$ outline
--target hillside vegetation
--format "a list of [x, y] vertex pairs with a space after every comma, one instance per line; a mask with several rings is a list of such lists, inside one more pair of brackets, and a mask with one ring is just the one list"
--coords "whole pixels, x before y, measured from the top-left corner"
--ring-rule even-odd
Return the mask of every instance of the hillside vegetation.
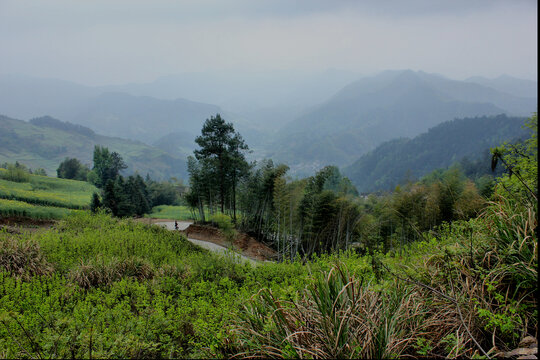
[[[381, 190], [391, 190], [397, 185], [406, 181], [419, 178], [438, 168], [446, 168], [466, 157], [470, 160], [475, 160], [481, 157], [483, 152], [506, 141], [513, 141], [525, 137], [527, 132], [522, 127], [525, 118], [509, 117], [502, 115], [491, 117], [482, 117], [457, 119], [443, 123], [432, 128], [428, 131], [411, 139], [403, 138], [392, 140], [384, 143], [361, 157], [354, 163], [343, 170], [360, 192], [371, 192]], [[486, 173], [490, 173], [488, 158], [484, 166]]]
[[426, 233], [424, 239], [386, 254], [360, 255], [350, 252], [312, 258], [307, 264], [299, 260], [253, 267], [235, 262], [233, 257], [219, 257], [191, 244], [179, 233], [98, 214], [73, 214], [49, 232], [19, 235], [0, 232], [0, 310], [0, 356], [7, 358], [30, 357], [150, 357], [154, 358], [253, 357], [295, 358], [300, 357], [336, 358], [341, 357], [382, 358], [405, 356], [469, 357], [491, 355], [514, 348], [523, 336], [536, 332], [537, 241], [534, 209], [500, 197], [481, 218], [441, 227], [436, 237]]
[[91, 199], [92, 193], [97, 191], [96, 187], [86, 182], [74, 180], [53, 178], [45, 176], [33, 175], [29, 175], [29, 182], [15, 182], [2, 179], [2, 175], [6, 170], [0, 168], [0, 198], [23, 201], [29, 203], [39, 205], [61, 207], [73, 209], [88, 209]]
[[45, 169], [48, 174], [55, 174], [58, 166], [65, 157], [74, 157], [86, 164], [91, 164], [93, 150], [95, 145], [105, 146], [121, 154], [128, 165], [131, 172], [138, 172], [144, 175], [148, 174], [156, 180], [167, 179], [172, 176], [186, 177], [186, 166], [185, 159], [174, 157], [161, 150], [139, 142], [98, 135], [88, 128], [63, 122], [49, 117], [34, 119], [30, 122], [13, 119], [0, 115], [0, 163], [18, 161], [34, 168], [40, 167]]
[[536, 110], [537, 98], [523, 98], [511, 95], [474, 83], [451, 80], [437, 75], [406, 70], [404, 71], [387, 71], [372, 77], [365, 77], [348, 85], [325, 102], [311, 109], [282, 128], [268, 153], [273, 159], [285, 162], [301, 174], [309, 174], [328, 164], [343, 166], [349, 164], [365, 153], [373, 149], [381, 143], [399, 137], [413, 137], [443, 122], [459, 118], [506, 113], [510, 115], [529, 115]]
[[30, 174], [21, 167], [19, 175], [22, 178], [8, 180], [8, 175], [11, 169], [7, 170], [0, 167], [0, 216], [16, 216], [41, 219], [59, 219], [64, 218], [74, 210], [89, 209], [93, 192], [97, 192], [97, 188], [86, 182], [65, 179], [61, 179], [38, 175]]

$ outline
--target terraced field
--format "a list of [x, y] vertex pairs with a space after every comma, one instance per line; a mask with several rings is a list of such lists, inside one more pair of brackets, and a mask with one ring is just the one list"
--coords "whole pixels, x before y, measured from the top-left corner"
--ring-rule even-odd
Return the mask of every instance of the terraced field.
[[[58, 219], [63, 218], [73, 210], [81, 210], [88, 209], [93, 192], [98, 192], [97, 188], [87, 182], [49, 177], [36, 175], [30, 175], [30, 180], [27, 182], [17, 182], [0, 179], [0, 216], [19, 216], [43, 219]], [[0, 169], [0, 175], [6, 170]]]

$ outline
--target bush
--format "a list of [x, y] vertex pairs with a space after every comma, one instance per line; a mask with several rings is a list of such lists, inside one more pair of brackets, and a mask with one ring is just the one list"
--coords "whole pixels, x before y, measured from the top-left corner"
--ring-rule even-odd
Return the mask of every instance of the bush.
[[[435, 344], [429, 351], [434, 354], [440, 338], [456, 332], [461, 325], [456, 310], [447, 304], [433, 301], [433, 296], [426, 292], [398, 281], [393, 281], [382, 291], [378, 291], [363, 279], [351, 276], [344, 266], [338, 264], [329, 271], [318, 275], [298, 300], [284, 300], [277, 297], [268, 289], [262, 289], [245, 308], [231, 335], [231, 342], [237, 346], [234, 351], [248, 357], [297, 358], [391, 358], [406, 355], [417, 355], [415, 348], [419, 339]], [[464, 356], [464, 352], [458, 351], [455, 356]]]
[[109, 286], [114, 282], [116, 282], [127, 276], [140, 281], [153, 278], [155, 273], [154, 269], [148, 261], [136, 257], [132, 257], [125, 259], [114, 258], [106, 260], [100, 256], [99, 258], [91, 260], [85, 263], [82, 260], [80, 265], [70, 271], [68, 277], [82, 288], [87, 289], [94, 287]]
[[10, 181], [17, 182], [30, 182], [30, 174], [24, 165], [21, 165], [18, 163], [15, 164], [7, 164], [7, 169], [0, 169], [0, 178]]

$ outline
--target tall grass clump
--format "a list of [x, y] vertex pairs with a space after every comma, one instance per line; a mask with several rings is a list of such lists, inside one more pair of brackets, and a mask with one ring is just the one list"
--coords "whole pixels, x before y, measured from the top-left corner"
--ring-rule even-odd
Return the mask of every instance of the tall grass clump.
[[33, 276], [48, 275], [53, 271], [53, 267], [46, 259], [40, 247], [35, 241], [29, 240], [23, 240], [16, 236], [5, 233], [0, 233], [0, 271], [6, 271], [14, 276], [27, 279]]
[[286, 300], [276, 297], [271, 290], [263, 289], [248, 304], [231, 334], [231, 344], [235, 345], [234, 356], [241, 358], [263, 357], [278, 358], [387, 358], [408, 355], [414, 356], [440, 353], [446, 355], [464, 356], [463, 347], [457, 348], [446, 346], [442, 339], [457, 333], [459, 337], [464, 331], [460, 326], [459, 317], [454, 307], [433, 297], [428, 291], [396, 280], [390, 282], [382, 289], [371, 283], [375, 279], [351, 276], [343, 266], [338, 264], [329, 271], [318, 275], [297, 300]]
[[538, 248], [536, 231], [537, 225], [537, 215], [535, 206], [527, 206], [499, 195], [497, 201], [492, 202], [483, 215], [489, 231], [492, 235], [492, 250], [485, 255], [491, 256], [493, 261], [498, 261], [496, 277], [500, 279], [506, 278], [514, 284], [517, 288], [532, 289], [537, 286], [538, 276]]
[[93, 259], [86, 262], [83, 259], [78, 266], [72, 269], [68, 275], [69, 278], [82, 288], [89, 289], [94, 287], [109, 286], [113, 283], [127, 277], [140, 281], [151, 279], [155, 276], [155, 271], [153, 267], [148, 261], [135, 257], [131, 257], [123, 259], [113, 258], [106, 260], [102, 258]]

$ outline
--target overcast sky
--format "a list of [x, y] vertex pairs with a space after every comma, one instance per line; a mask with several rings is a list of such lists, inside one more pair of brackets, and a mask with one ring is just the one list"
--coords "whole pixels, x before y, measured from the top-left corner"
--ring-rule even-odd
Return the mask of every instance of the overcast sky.
[[348, 70], [366, 74], [388, 69], [410, 69], [438, 73], [457, 79], [477, 75], [494, 77], [504, 74], [537, 80], [537, 0], [515, 0], [504, 1], [444, 0], [407, 1], [231, 0], [195, 0], [191, 1], [165, 0], [46, 0], [0, 0], [0, 74], [18, 74], [65, 79], [85, 84], [96, 85], [151, 81], [162, 75], [204, 71], [263, 71], [279, 69], [317, 71], [330, 68]]

